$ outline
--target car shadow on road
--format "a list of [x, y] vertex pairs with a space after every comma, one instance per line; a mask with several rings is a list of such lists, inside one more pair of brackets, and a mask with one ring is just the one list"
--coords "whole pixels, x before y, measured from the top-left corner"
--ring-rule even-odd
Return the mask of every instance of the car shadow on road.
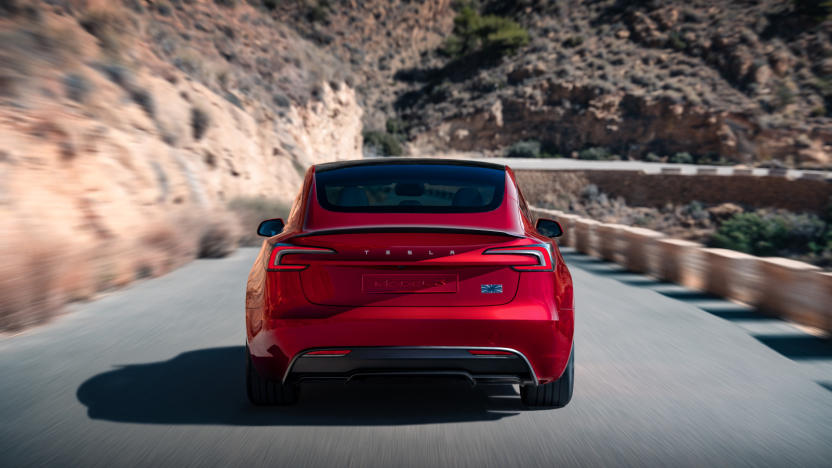
[[417, 382], [360, 382], [352, 384], [310, 384], [302, 386], [300, 400], [296, 406], [269, 408], [251, 406], [245, 394], [244, 373], [244, 346], [201, 349], [183, 353], [167, 361], [121, 366], [88, 379], [77, 389], [77, 399], [87, 407], [89, 418], [112, 421], [150, 424], [233, 425], [250, 426], [273, 425], [301, 426], [308, 425], [404, 425], [496, 420], [519, 414], [523, 409], [519, 396], [511, 385], [470, 387], [466, 383], [453, 381]]

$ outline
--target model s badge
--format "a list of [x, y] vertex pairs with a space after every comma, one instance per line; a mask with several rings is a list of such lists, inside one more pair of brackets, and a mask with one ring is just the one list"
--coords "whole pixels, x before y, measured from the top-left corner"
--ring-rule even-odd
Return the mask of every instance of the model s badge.
[[503, 288], [502, 284], [481, 284], [481, 294], [500, 294], [503, 292]]

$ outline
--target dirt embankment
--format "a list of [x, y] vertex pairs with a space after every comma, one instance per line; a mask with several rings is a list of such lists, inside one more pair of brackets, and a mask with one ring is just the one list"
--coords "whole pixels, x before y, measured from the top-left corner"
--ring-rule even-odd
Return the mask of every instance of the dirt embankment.
[[[140, 1], [138, 12], [114, 2], [78, 2], [27, 3], [0, 19], [0, 219], [0, 331], [17, 329], [53, 316], [66, 301], [79, 300], [144, 277], [161, 274], [199, 255], [220, 255], [235, 245], [239, 228], [229, 203], [245, 197], [264, 197], [287, 205], [295, 195], [305, 167], [312, 163], [361, 157], [361, 110], [354, 91], [335, 75], [327, 76], [310, 65], [285, 65], [282, 76], [311, 82], [304, 87], [277, 82], [278, 75], [257, 79], [246, 67], [251, 64], [266, 66], [263, 56], [279, 61], [268, 49], [274, 45], [315, 50], [307, 41], [243, 2], [217, 15], [214, 2], [191, 2], [188, 13], [180, 9], [162, 10]], [[229, 35], [234, 38], [226, 57], [221, 54]]]

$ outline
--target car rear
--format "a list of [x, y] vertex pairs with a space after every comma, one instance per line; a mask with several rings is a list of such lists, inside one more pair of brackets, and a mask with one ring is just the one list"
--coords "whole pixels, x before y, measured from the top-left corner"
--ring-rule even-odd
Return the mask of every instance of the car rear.
[[313, 169], [303, 226], [269, 240], [268, 254], [260, 256], [265, 270], [262, 317], [254, 318], [260, 323], [250, 323], [249, 349], [258, 372], [285, 385], [315, 380], [351, 381], [368, 377], [431, 376], [460, 378], [473, 383], [511, 383], [537, 385], [555, 380], [563, 373], [570, 357], [572, 336], [571, 281], [553, 242], [534, 233], [521, 211], [518, 192], [510, 173], [502, 166], [403, 162]]

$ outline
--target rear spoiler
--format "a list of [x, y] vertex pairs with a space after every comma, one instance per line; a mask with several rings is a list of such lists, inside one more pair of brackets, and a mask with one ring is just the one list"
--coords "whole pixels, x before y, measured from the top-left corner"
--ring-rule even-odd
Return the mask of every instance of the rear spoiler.
[[496, 235], [514, 238], [520, 238], [525, 236], [503, 231], [473, 228], [446, 226], [421, 226], [392, 225], [390, 226], [370, 226], [342, 228], [325, 229], [305, 232], [292, 236], [293, 238], [340, 234], [367, 233], [442, 233], [463, 234], [486, 235]]

